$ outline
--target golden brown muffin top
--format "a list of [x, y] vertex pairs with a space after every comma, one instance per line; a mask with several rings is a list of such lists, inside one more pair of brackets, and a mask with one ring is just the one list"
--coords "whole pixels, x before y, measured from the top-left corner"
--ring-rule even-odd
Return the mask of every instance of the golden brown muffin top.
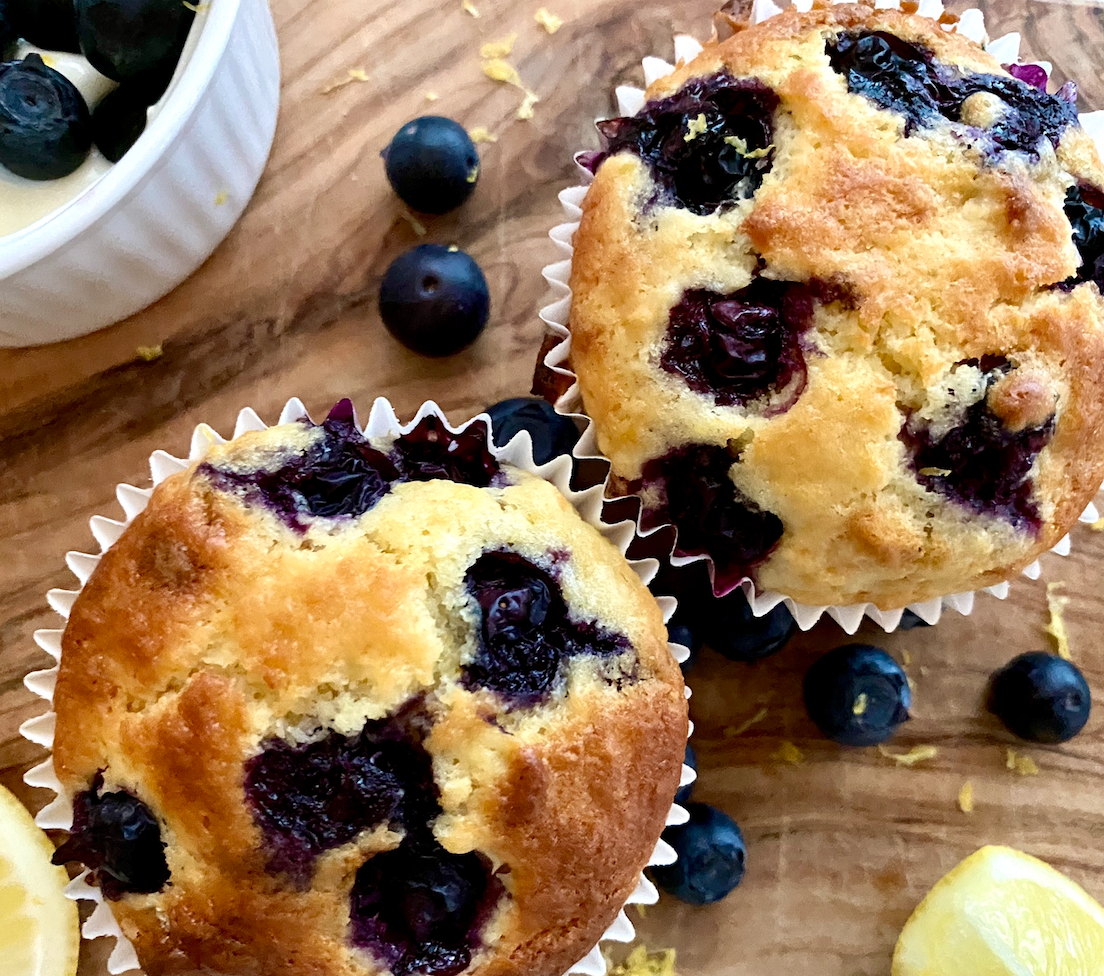
[[812, 605], [874, 603], [884, 610], [1009, 579], [1064, 536], [1104, 480], [1104, 454], [1098, 444], [1104, 389], [1104, 303], [1090, 263], [1095, 243], [1079, 250], [1071, 222], [1104, 209], [1104, 170], [1070, 103], [1018, 81], [977, 45], [925, 18], [854, 4], [783, 13], [706, 49], [647, 90], [648, 103], [636, 117], [602, 124], [608, 143], [584, 202], [572, 263], [571, 365], [618, 486], [641, 493], [649, 519], [679, 525], [679, 552], [712, 556], [721, 592], [748, 575], [761, 587]]
[[[658, 606], [620, 553], [580, 517], [552, 484], [472, 450], [458, 466], [441, 452], [398, 459], [399, 476], [381, 492], [371, 476], [399, 458], [395, 444], [369, 444], [329, 421], [326, 426], [291, 424], [240, 437], [158, 485], [148, 505], [106, 554], [76, 601], [65, 632], [56, 695], [55, 766], [77, 810], [68, 853], [98, 868], [99, 884], [149, 976], [201, 968], [239, 976], [363, 976], [384, 973], [561, 974], [597, 942], [636, 885], [661, 833], [678, 782], [687, 729], [686, 700]], [[141, 841], [105, 865], [102, 845], [113, 821], [141, 828]]]

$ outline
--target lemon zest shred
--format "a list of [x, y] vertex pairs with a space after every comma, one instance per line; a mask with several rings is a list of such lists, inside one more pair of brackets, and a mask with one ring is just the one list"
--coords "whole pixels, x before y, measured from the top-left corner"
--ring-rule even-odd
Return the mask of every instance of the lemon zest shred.
[[538, 9], [534, 17], [535, 22], [546, 31], [550, 35], [554, 34], [562, 27], [564, 22], [562, 18], [551, 12], [547, 8], [543, 7]]
[[415, 234], [419, 237], [425, 236], [427, 231], [425, 225], [415, 218], [409, 211], [404, 210], [400, 212], [402, 217], [409, 223]]
[[151, 362], [160, 358], [163, 354], [163, 345], [159, 343], [155, 345], [145, 346], [137, 346], [136, 351], [137, 357], [147, 362]]
[[526, 90], [524, 94], [523, 100], [516, 113], [516, 117], [520, 120], [528, 120], [533, 118], [535, 104], [540, 101], [539, 97], [532, 91]]
[[461, 9], [475, 19], [480, 17], [480, 13], [471, 0], [461, 0]]
[[1049, 636], [1059, 656], [1066, 660], [1072, 660], [1071, 656], [1067, 629], [1064, 618], [1064, 611], [1070, 602], [1070, 598], [1057, 592], [1066, 584], [1060, 581], [1048, 583], [1046, 587], [1047, 606], [1050, 618], [1043, 631]]
[[912, 747], [907, 753], [893, 753], [884, 744], [880, 744], [876, 747], [881, 755], [894, 761], [900, 766], [911, 767], [919, 763], [936, 758], [939, 752], [938, 748], [932, 745], [919, 745]]
[[732, 738], [740, 736], [747, 731], [754, 725], [764, 720], [768, 714], [768, 708], [762, 707], [754, 715], [737, 726], [733, 728], [726, 728], [722, 734], [727, 738]]
[[687, 127], [687, 131], [684, 137], [684, 142], [689, 142], [695, 139], [699, 135], [706, 131], [707, 127], [707, 121], [704, 113], [699, 113], [696, 117], [688, 122]]
[[426, 101], [430, 102], [434, 102], [438, 100], [440, 96], [436, 92], [432, 91], [427, 91], [424, 96]]
[[474, 144], [488, 143], [497, 143], [498, 137], [489, 131], [486, 127], [481, 126], [477, 126], [468, 130], [468, 134]]
[[1102, 517], [1093, 522], [1088, 525], [1090, 529], [1097, 532], [1104, 531], [1104, 517]]
[[216, 195], [214, 203], [216, 207], [223, 206], [228, 200], [229, 196], [226, 190], [221, 190]]
[[504, 58], [510, 55], [518, 35], [514, 32], [500, 39], [486, 42], [480, 47], [480, 57], [487, 60]]
[[868, 705], [868, 697], [866, 693], [860, 693], [853, 704], [852, 709], [853, 716], [862, 716], [866, 712]]
[[736, 149], [737, 153], [745, 158], [752, 159], [756, 159], [763, 158], [770, 154], [776, 147], [772, 144], [764, 148], [753, 150], [749, 150], [746, 140], [736, 136], [726, 136], [723, 141], [728, 145]]
[[804, 760], [804, 753], [793, 743], [788, 741], [784, 741], [772, 756], [772, 758], [792, 765], [801, 764]]
[[510, 84], [520, 88], [523, 87], [520, 77], [515, 67], [508, 62], [501, 58], [494, 58], [485, 61], [482, 66], [483, 73], [493, 81]]
[[1038, 775], [1040, 770], [1035, 761], [1029, 756], [1018, 754], [1013, 748], [1009, 747], [1006, 750], [1006, 768], [1024, 777]]
[[365, 68], [352, 68], [347, 70], [345, 77], [324, 87], [321, 91], [322, 94], [328, 94], [351, 84], [358, 82], [367, 82], [371, 80]]
[[[644, 945], [637, 945], [621, 963], [608, 966], [610, 976], [675, 976], [675, 967], [676, 953], [675, 949], [650, 950]], [[611, 961], [607, 956], [607, 963]]]
[[957, 800], [959, 809], [966, 814], [972, 813], [974, 809], [974, 790], [971, 781], [965, 781], [959, 791]]

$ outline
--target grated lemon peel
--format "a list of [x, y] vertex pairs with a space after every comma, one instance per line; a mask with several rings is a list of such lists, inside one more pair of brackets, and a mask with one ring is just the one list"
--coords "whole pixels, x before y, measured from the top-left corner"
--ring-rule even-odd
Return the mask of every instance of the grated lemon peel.
[[1025, 777], [1038, 775], [1040, 770], [1035, 761], [1029, 756], [1018, 754], [1013, 748], [1009, 747], [1006, 750], [1006, 758], [1005, 765], [1008, 770], [1013, 771], [1018, 775]]
[[740, 736], [754, 725], [764, 720], [768, 714], [768, 709], [763, 706], [759, 711], [736, 727], [728, 728], [724, 729], [722, 734], [727, 738], [732, 738]]
[[772, 758], [792, 765], [801, 764], [804, 760], [804, 753], [793, 743], [789, 741], [784, 741], [772, 756]]
[[1070, 598], [1057, 592], [1065, 585], [1064, 581], [1049, 582], [1046, 587], [1046, 599], [1050, 619], [1044, 628], [1044, 632], [1048, 635], [1058, 655], [1065, 660], [1072, 660], [1069, 643], [1068, 634], [1064, 618], [1064, 612], [1070, 602]]
[[650, 950], [644, 945], [637, 945], [620, 964], [612, 964], [607, 956], [609, 976], [675, 976], [676, 951], [672, 949]]
[[534, 16], [536, 23], [546, 31], [550, 35], [554, 34], [562, 27], [564, 22], [562, 18], [551, 12], [547, 8], [541, 7]]
[[345, 77], [333, 82], [321, 90], [321, 94], [328, 94], [353, 83], [370, 81], [370, 77], [366, 69], [362, 68], [351, 68], [347, 70]]
[[498, 40], [486, 42], [480, 47], [480, 57], [487, 60], [494, 59], [501, 59], [509, 56], [517, 39], [517, 32], [508, 35]]
[[885, 745], [879, 744], [876, 748], [881, 755], [894, 761], [899, 765], [909, 767], [936, 758], [939, 752], [938, 748], [932, 745], [919, 745], [912, 747], [907, 753], [893, 753]]
[[960, 811], [966, 814], [972, 813], [974, 809], [974, 789], [971, 781], [965, 781], [959, 791], [957, 800]]

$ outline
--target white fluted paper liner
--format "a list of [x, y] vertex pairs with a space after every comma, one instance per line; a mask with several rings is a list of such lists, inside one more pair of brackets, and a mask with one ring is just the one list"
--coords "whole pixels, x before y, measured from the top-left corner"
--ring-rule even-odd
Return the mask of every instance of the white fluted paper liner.
[[[602, 458], [593, 424], [585, 413], [575, 376], [567, 366], [571, 349], [569, 322], [571, 302], [570, 278], [573, 250], [572, 242], [582, 214], [582, 204], [593, 176], [584, 166], [578, 165], [581, 183], [560, 192], [559, 197], [566, 219], [548, 234], [564, 258], [542, 269], [554, 299], [539, 314], [551, 333], [562, 340], [545, 355], [544, 365], [573, 383], [555, 403], [556, 411], [584, 424], [584, 432], [574, 452], [578, 458]], [[869, 603], [840, 606], [817, 606], [802, 604], [779, 592], [757, 592], [754, 583], [749, 578], [740, 582], [755, 617], [763, 616], [780, 603], [785, 603], [801, 630], [810, 630], [825, 613], [837, 622], [847, 634], [854, 634], [866, 616], [890, 633], [897, 628], [906, 608], [931, 625], [937, 622], [946, 608], [967, 616], [973, 611], [975, 591], [952, 594], [886, 612]], [[1018, 63], [1021, 35], [1013, 32], [990, 41], [980, 9], [963, 11], [955, 25], [944, 25], [944, 30], [955, 31], [978, 43], [1003, 64]], [[618, 86], [614, 91], [620, 115], [636, 115], [645, 105], [645, 90], [631, 86]], [[1078, 116], [1084, 129], [1096, 141], [1100, 154], [1104, 158], [1104, 110]], [[646, 87], [675, 70], [675, 65], [658, 57], [644, 57], [642, 67]], [[676, 64], [689, 62], [704, 49], [694, 37], [679, 35], [673, 39]], [[754, 0], [750, 19], [754, 25], [783, 11], [772, 0]], [[918, 14], [938, 20], [944, 10], [942, 0], [921, 0]], [[981, 590], [1003, 601], [1009, 593], [1008, 580]], [[708, 555], [671, 556], [672, 565], [680, 566], [699, 561], [711, 562]], [[1023, 570], [1023, 575], [1035, 581], [1042, 573], [1038, 559]], [[1091, 502], [1078, 520], [1093, 523], [1100, 516]], [[1068, 534], [1051, 551], [1063, 557], [1071, 552]], [[899, 0], [876, 0], [876, 8], [900, 8]], [[804, 12], [811, 8], [813, 0], [794, 0], [793, 5]], [[664, 526], [647, 531], [638, 524], [638, 534], [646, 537]], [[1052, 66], [1047, 62], [1035, 62], [1049, 74]]]
[[[98, 554], [68, 552], [66, 562], [79, 584], [75, 590], [52, 589], [46, 596], [50, 606], [66, 620], [75, 600], [102, 557], [149, 502], [154, 487], [204, 456], [211, 446], [228, 441], [205, 423], [194, 428], [187, 458], [178, 458], [159, 449], [150, 456], [151, 488], [120, 484], [115, 492], [124, 516], [120, 519], [92, 516], [89, 526], [101, 550]], [[578, 493], [571, 488], [572, 460], [564, 455], [539, 466], [534, 463], [530, 434], [522, 430], [502, 448], [489, 441], [490, 450], [498, 460], [535, 474], [555, 485], [583, 518], [625, 555], [637, 528], [630, 520], [611, 525], [602, 521], [604, 484]], [[86, 870], [69, 884], [65, 893], [70, 899], [96, 902], [96, 907], [81, 929], [83, 937], [90, 940], [107, 936], [116, 940], [106, 968], [112, 976], [132, 971], [140, 976], [139, 962], [132, 943], [125, 937], [98, 887], [88, 883]], [[438, 416], [451, 433], [458, 433], [479, 419], [485, 422], [490, 431], [490, 420], [484, 413], [457, 428], [450, 425], [437, 403], [425, 402], [409, 424], [401, 424], [387, 399], [376, 399], [363, 430], [368, 439], [396, 437], [407, 432], [428, 415]], [[29, 785], [52, 790], [57, 796], [34, 818], [41, 829], [70, 830], [73, 817], [72, 804], [55, 772], [52, 756], [26, 773], [23, 780]], [[34, 641], [55, 660], [55, 667], [26, 675], [24, 683], [31, 692], [52, 704], [61, 654], [63, 629], [46, 629], [35, 631]], [[604, 976], [607, 967], [600, 949], [602, 941], [630, 942], [636, 933], [623, 908], [597, 945], [567, 972], [584, 976]], [[52, 750], [57, 715], [51, 710], [22, 724], [19, 732], [31, 742]], [[240, 411], [231, 439], [268, 427], [251, 407]], [[642, 874], [636, 888], [624, 904], [650, 905], [659, 899], [655, 886]], [[309, 417], [301, 400], [294, 398], [285, 404], [277, 423], [287, 424]], [[660, 568], [656, 559], [627, 560], [645, 586]], [[669, 865], [677, 859], [674, 849], [661, 839], [651, 855], [649, 866]], [[673, 803], [665, 821], [668, 826], [687, 823], [688, 811]], [[658, 599], [666, 623], [674, 612], [677, 602], [668, 596]], [[669, 644], [672, 655], [680, 664], [688, 658], [690, 652], [679, 644]], [[690, 766], [682, 765], [680, 787], [693, 783], [696, 774]]]

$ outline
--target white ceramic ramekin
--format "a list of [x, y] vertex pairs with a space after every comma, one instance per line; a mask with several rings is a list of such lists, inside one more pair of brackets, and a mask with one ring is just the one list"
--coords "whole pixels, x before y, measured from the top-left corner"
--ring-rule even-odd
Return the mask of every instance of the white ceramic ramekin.
[[213, 0], [195, 47], [160, 110], [133, 148], [102, 178], [63, 207], [21, 231], [0, 238], [0, 346], [28, 346], [72, 338], [117, 322], [158, 300], [195, 271], [217, 247], [240, 216], [258, 183], [273, 141], [279, 99], [280, 69], [275, 27], [266, 0]]

